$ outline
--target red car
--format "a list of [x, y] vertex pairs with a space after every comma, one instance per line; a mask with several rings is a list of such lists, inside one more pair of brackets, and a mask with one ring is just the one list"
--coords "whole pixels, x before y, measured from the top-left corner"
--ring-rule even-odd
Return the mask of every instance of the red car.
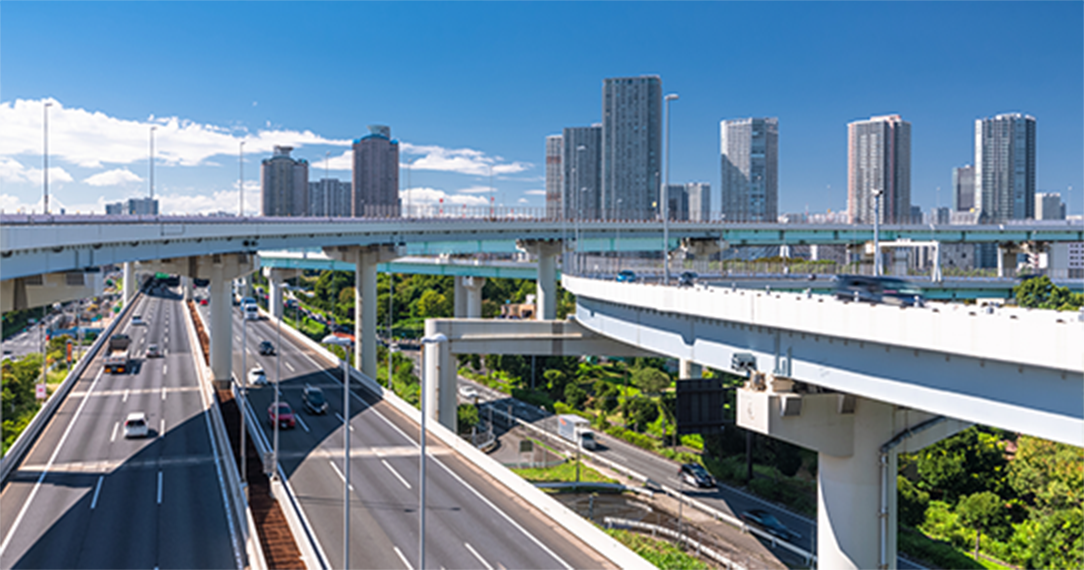
[[280, 429], [289, 429], [295, 427], [295, 418], [291, 408], [286, 402], [279, 402], [278, 414], [275, 413], [275, 404], [273, 403], [268, 407], [269, 422], [273, 427], [278, 420]]

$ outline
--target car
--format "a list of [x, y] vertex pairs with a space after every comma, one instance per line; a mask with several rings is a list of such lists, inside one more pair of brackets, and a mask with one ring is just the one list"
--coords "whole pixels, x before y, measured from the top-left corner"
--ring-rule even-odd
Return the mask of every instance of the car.
[[148, 345], [146, 352], [145, 357], [149, 359], [152, 358], [160, 358], [162, 355], [158, 345], [154, 343]]
[[690, 271], [686, 271], [681, 273], [678, 279], [678, 287], [690, 287], [694, 285], [698, 277], [697, 273]]
[[303, 403], [310, 412], [314, 414], [323, 414], [327, 412], [328, 404], [323, 392], [321, 388], [306, 384], [303, 393]]
[[626, 282], [631, 283], [637, 281], [637, 277], [634, 271], [628, 270], [622, 270], [617, 274], [616, 281], [619, 282]]
[[141, 412], [134, 412], [127, 415], [124, 425], [124, 438], [131, 438], [147, 437], [149, 434], [149, 427], [145, 413]]
[[287, 402], [279, 402], [277, 415], [274, 402], [268, 407], [269, 421], [270, 425], [274, 426], [278, 422], [279, 429], [289, 429], [295, 427], [295, 418], [291, 408]]
[[744, 522], [754, 525], [780, 539], [790, 542], [801, 538], [800, 534], [790, 529], [771, 514], [762, 509], [754, 509], [742, 512], [739, 516]]
[[131, 324], [134, 325], [145, 325], [145, 323], [140, 315], [134, 315], [131, 320]]
[[254, 297], [248, 296], [249, 297], [244, 297], [241, 301], [242, 306], [250, 304], [256, 304], [256, 300]]
[[480, 396], [477, 390], [473, 386], [465, 385], [460, 387], [458, 391], [460, 396], [465, 399], [472, 401]]
[[924, 301], [921, 288], [902, 279], [891, 277], [879, 277], [860, 275], [840, 275], [835, 278], [835, 298], [845, 301], [855, 301], [876, 304], [887, 304], [907, 307], [918, 306], [923, 306]]
[[274, 345], [268, 340], [264, 340], [260, 342], [258, 350], [260, 355], [275, 355], [275, 350]]
[[250, 384], [260, 386], [269, 384], [265, 373], [263, 369], [259, 367], [257, 367], [250, 370], [248, 379]]
[[208, 299], [204, 297], [200, 297], [202, 298], [199, 298], [199, 305], [203, 306], [207, 306], [208, 304]]
[[678, 473], [679, 479], [685, 483], [697, 487], [704, 487], [708, 488], [715, 487], [715, 480], [702, 465], [695, 463], [686, 463], [681, 466]]

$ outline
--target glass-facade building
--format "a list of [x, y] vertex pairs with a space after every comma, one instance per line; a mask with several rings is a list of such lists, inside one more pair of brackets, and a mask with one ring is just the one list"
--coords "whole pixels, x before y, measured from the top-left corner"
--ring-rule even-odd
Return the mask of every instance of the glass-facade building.
[[720, 121], [721, 182], [722, 214], [725, 221], [748, 222], [775, 222], [778, 216], [778, 118], [744, 118]]
[[[659, 201], [662, 148], [662, 94], [661, 79], [657, 76], [604, 78], [602, 96], [600, 217], [606, 219], [650, 219], [658, 216], [661, 205]], [[566, 156], [572, 144], [565, 140]]]
[[[873, 116], [869, 120], [857, 121], [848, 124], [848, 212], [851, 223], [873, 224], [876, 211], [880, 211], [879, 223], [911, 223], [912, 217], [910, 194], [911, 136], [911, 124], [897, 115]], [[878, 210], [874, 195], [875, 189], [883, 192]]]
[[[562, 138], [564, 142], [562, 166], [563, 177], [562, 196], [566, 217], [586, 219], [603, 219], [601, 191], [601, 146], [602, 128], [599, 124], [588, 127], [569, 127], [564, 129]], [[617, 206], [623, 206], [624, 200], [620, 197]]]
[[975, 121], [975, 200], [984, 222], [993, 223], [1014, 219], [1031, 219], [1035, 217], [1036, 120], [1032, 117], [1018, 113], [1010, 113]]

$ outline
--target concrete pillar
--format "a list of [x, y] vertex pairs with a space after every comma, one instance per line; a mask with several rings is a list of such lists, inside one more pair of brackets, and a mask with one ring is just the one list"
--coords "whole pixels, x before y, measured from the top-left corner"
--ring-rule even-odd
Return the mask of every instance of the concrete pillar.
[[697, 379], [702, 378], [702, 366], [688, 359], [679, 359], [679, 379]]
[[193, 279], [189, 277], [185, 276], [181, 276], [180, 279], [183, 298], [186, 302], [193, 299]]
[[538, 258], [538, 274], [536, 286], [537, 302], [537, 318], [545, 320], [552, 320], [556, 318], [557, 295], [556, 268], [556, 255], [561, 252], [562, 243], [558, 240], [517, 240], [517, 248]]
[[377, 373], [377, 356], [376, 352], [377, 342], [376, 334], [377, 324], [377, 266], [379, 262], [379, 254], [363, 250], [356, 259], [355, 312], [355, 367], [368, 377], [376, 379]]
[[232, 380], [232, 336], [231, 317], [232, 305], [230, 296], [231, 292], [221, 264], [213, 264], [210, 271], [211, 275], [209, 288], [210, 326], [210, 353], [211, 367], [215, 383], [219, 386], [228, 385]]
[[132, 262], [124, 262], [123, 267], [122, 300], [126, 306], [134, 296], [137, 289], [135, 287], [135, 274]]
[[935, 282], [941, 282], [943, 278], [942, 276], [941, 253], [941, 242], [935, 242], [933, 249], [933, 267], [931, 271], [931, 280]]
[[[425, 344], [423, 349], [425, 361], [422, 383], [422, 398], [426, 398], [426, 402], [429, 418], [435, 420], [453, 432], [457, 430], [457, 371], [456, 362], [452, 357], [450, 342], [437, 344]], [[438, 330], [438, 324], [447, 322], [428, 319], [425, 326], [426, 336], [434, 335]]]
[[[275, 269], [270, 272], [269, 284], [270, 288], [269, 299], [269, 310], [273, 317], [281, 320], [283, 311], [283, 300], [284, 282], [283, 275]], [[246, 283], [251, 280], [246, 278]]]
[[456, 276], [454, 279], [454, 309], [453, 313], [455, 318], [467, 318], [467, 293], [463, 284], [464, 276]]
[[904, 277], [908, 275], [908, 248], [898, 247], [893, 249], [893, 275]]
[[1006, 277], [1006, 271], [1011, 270], [1015, 275], [1016, 263], [1018, 252], [1016, 248], [1009, 246], [1003, 246], [999, 244], [997, 247], [997, 273], [998, 277]]
[[461, 278], [462, 289], [465, 300], [466, 318], [482, 318], [482, 293], [486, 278], [467, 276]]

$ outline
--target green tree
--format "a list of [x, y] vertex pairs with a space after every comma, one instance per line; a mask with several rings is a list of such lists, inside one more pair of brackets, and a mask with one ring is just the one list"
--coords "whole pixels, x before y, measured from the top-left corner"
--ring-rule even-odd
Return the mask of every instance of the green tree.
[[1007, 462], [1003, 445], [995, 435], [974, 426], [922, 450], [915, 456], [918, 472], [922, 479], [920, 486], [950, 503], [956, 502], [959, 497], [985, 491], [991, 491], [1006, 498], [1011, 498], [1011, 489], [1007, 488], [1006, 479]]
[[1041, 520], [1031, 546], [1032, 554], [1031, 567], [1040, 568], [1084, 568], [1084, 509], [1074, 508], [1054, 512]]
[[658, 406], [656, 402], [650, 399], [641, 398], [637, 398], [629, 401], [629, 414], [630, 420], [634, 426], [640, 427], [652, 423], [658, 418], [659, 414]]
[[960, 522], [976, 531], [975, 551], [974, 556], [978, 560], [981, 534], [985, 530], [998, 523], [1003, 509], [1003, 501], [995, 494], [988, 490], [962, 497], [956, 509]]
[[929, 494], [919, 488], [903, 475], [897, 475], [898, 509], [898, 519], [900, 523], [916, 528], [924, 522], [926, 510], [929, 503]]
[[421, 318], [435, 318], [450, 317], [452, 312], [452, 308], [449, 303], [447, 297], [433, 290], [426, 290], [420, 297], [417, 302], [415, 314]]
[[460, 404], [457, 408], [457, 426], [459, 434], [465, 434], [470, 433], [472, 427], [479, 423], [479, 414], [476, 406], [472, 404]]
[[1066, 287], [1060, 287], [1053, 284], [1049, 277], [1044, 275], [1029, 279], [1013, 288], [1017, 303], [1021, 307], [1031, 308], [1052, 309], [1067, 311], [1079, 310], [1084, 303], [1084, 294], [1073, 293]]
[[545, 382], [545, 387], [551, 396], [558, 396], [564, 394], [569, 380], [568, 376], [560, 370], [546, 370], [543, 374], [543, 378]]
[[588, 396], [587, 392], [576, 383], [569, 383], [565, 386], [564, 393], [564, 402], [574, 409], [580, 409], [586, 401]]
[[651, 394], [659, 393], [670, 385], [671, 381], [668, 375], [657, 368], [649, 367], [643, 367], [632, 373], [632, 383], [644, 392]]
[[1037, 508], [1041, 515], [1049, 515], [1055, 511], [1084, 506], [1084, 449], [1069, 445], [1029, 436], [1022, 435], [1017, 440], [1017, 450], [1008, 472], [1008, 482], [1013, 489]]

